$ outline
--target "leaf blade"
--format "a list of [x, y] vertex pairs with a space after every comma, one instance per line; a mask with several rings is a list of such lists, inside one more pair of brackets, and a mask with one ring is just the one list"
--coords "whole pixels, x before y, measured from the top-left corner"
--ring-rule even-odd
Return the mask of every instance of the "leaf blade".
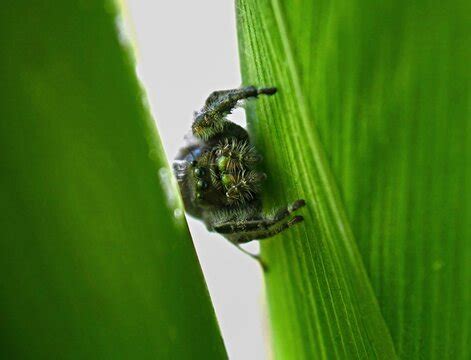
[[[299, 70], [299, 87], [307, 103], [306, 107], [314, 122], [333, 173], [353, 232], [399, 356], [407, 358], [468, 358], [471, 317], [468, 304], [471, 297], [470, 272], [471, 252], [469, 226], [469, 141], [469, 72], [467, 68], [470, 58], [466, 26], [469, 22], [469, 3], [455, 1], [439, 5], [428, 2], [312, 1], [275, 2], [272, 7], [286, 18], [286, 33], [295, 56], [291, 63]], [[277, 36], [271, 20], [255, 16], [251, 24], [265, 22], [265, 28], [256, 30], [265, 37], [248, 54], [241, 54], [255, 63], [248, 79], [255, 81], [286, 77], [285, 67], [271, 44]], [[253, 127], [266, 149], [272, 149], [262, 134], [275, 132], [277, 140], [292, 128], [280, 131], [255, 123]], [[266, 120], [267, 113], [260, 112], [258, 119]], [[272, 156], [270, 170], [278, 162]], [[293, 155], [276, 155], [285, 160]], [[307, 142], [307, 135], [298, 137]], [[280, 190], [271, 183], [271, 189]]]
[[[10, 358], [135, 358], [199, 358], [227, 358], [194, 249], [184, 220], [176, 189], [167, 194], [164, 182], [169, 170], [153, 121], [143, 103], [143, 95], [135, 77], [134, 66], [116, 29], [117, 14], [112, 4], [104, 1], [91, 3], [68, 1], [52, 5], [19, 1], [1, 11], [0, 22], [3, 55], [1, 60], [2, 96], [0, 131], [0, 145], [2, 154], [0, 183], [2, 239], [0, 246], [0, 265], [3, 276], [0, 285], [2, 322], [0, 326], [3, 357]], [[167, 195], [177, 197], [168, 204]]]
[[[257, 118], [263, 121], [252, 125], [261, 149], [266, 156], [266, 163], [273, 173], [286, 174], [290, 179], [276, 178], [285, 188], [298, 190], [285, 191], [271, 181], [267, 188], [273, 193], [283, 193], [283, 201], [291, 201], [303, 194], [308, 202], [306, 221], [310, 221], [309, 227], [291, 231], [262, 249], [268, 254], [270, 270], [266, 277], [274, 333], [276, 352], [280, 357], [325, 358], [351, 358], [372, 357], [395, 358], [394, 349], [387, 329], [381, 315], [357, 250], [316, 131], [309, 119], [309, 112], [301, 91], [299, 77], [280, 7], [277, 1], [267, 2], [239, 1], [238, 6], [240, 27], [239, 32], [244, 82], [265, 85], [276, 85], [280, 90], [276, 100], [266, 100], [260, 107]], [[293, 321], [281, 313], [288, 310], [297, 314], [297, 320]], [[284, 289], [290, 298], [286, 303], [277, 288]], [[295, 333], [294, 338], [286, 341], [285, 332]], [[308, 293], [309, 305], [302, 296], [304, 290]], [[288, 281], [283, 281], [283, 271], [289, 275]], [[288, 170], [277, 164], [277, 160], [283, 162]], [[272, 135], [273, 145], [265, 134]], [[283, 268], [278, 264], [284, 261]]]

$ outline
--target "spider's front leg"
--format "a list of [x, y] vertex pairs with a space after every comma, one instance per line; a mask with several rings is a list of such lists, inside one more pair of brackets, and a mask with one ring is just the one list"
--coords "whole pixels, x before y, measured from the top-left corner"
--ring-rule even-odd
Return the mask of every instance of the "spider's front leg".
[[203, 111], [210, 112], [215, 112], [223, 114], [227, 114], [237, 105], [238, 101], [246, 99], [252, 97], [256, 97], [261, 94], [270, 95], [275, 94], [277, 90], [275, 87], [267, 88], [257, 88], [253, 86], [248, 86], [242, 88], [228, 90], [216, 91], [210, 94], [205, 103]]
[[253, 240], [259, 240], [271, 237], [300, 222], [303, 221], [303, 217], [299, 215], [295, 216], [288, 221], [283, 221], [292, 213], [305, 205], [305, 200], [298, 200], [288, 206], [278, 211], [275, 215], [270, 217], [262, 215], [260, 218], [236, 219], [213, 225], [213, 230], [224, 235], [231, 241], [237, 244], [241, 244], [249, 242]]
[[260, 257], [245, 250], [239, 245], [255, 240], [259, 240], [271, 237], [300, 222], [303, 221], [303, 217], [299, 215], [295, 216], [288, 221], [284, 221], [292, 213], [305, 205], [305, 200], [298, 200], [288, 206], [277, 211], [274, 216], [263, 216], [255, 218], [240, 219], [234, 216], [229, 220], [212, 224], [211, 229], [223, 235], [234, 245], [241, 251], [258, 261], [264, 270], [267, 271], [267, 266]]
[[224, 131], [224, 125], [228, 122], [225, 118], [237, 105], [239, 101], [252, 97], [256, 97], [261, 94], [270, 95], [275, 94], [277, 90], [276, 88], [257, 88], [253, 86], [249, 86], [238, 89], [216, 91], [210, 94], [206, 101], [204, 106], [199, 112], [195, 113], [195, 117], [192, 126], [193, 135], [204, 140], [208, 140], [220, 134]]

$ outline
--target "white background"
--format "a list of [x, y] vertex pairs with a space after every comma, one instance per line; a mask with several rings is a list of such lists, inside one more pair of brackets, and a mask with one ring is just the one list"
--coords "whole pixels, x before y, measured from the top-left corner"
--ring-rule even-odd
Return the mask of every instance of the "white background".
[[[234, 1], [225, 0], [165, 1], [128, 0], [125, 9], [127, 23], [137, 49], [138, 73], [146, 89], [149, 102], [156, 120], [160, 135], [170, 162], [183, 142], [183, 138], [190, 128], [193, 111], [199, 109], [210, 92], [214, 90], [238, 87], [241, 83], [237, 47]], [[189, 218], [190, 228], [220, 326], [227, 350], [231, 359], [268, 359], [268, 337], [261, 270], [255, 261], [239, 251], [219, 235], [208, 233], [203, 225]], [[231, 119], [241, 123], [244, 115], [242, 110], [237, 110]]]

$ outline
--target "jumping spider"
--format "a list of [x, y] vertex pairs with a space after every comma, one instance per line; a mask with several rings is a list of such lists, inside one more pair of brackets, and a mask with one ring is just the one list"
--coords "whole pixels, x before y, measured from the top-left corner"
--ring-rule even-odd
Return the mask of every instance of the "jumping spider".
[[246, 252], [239, 245], [253, 240], [271, 237], [303, 220], [301, 214], [288, 219], [291, 213], [305, 205], [304, 200], [298, 200], [287, 206], [276, 210], [270, 215], [263, 213], [261, 199], [262, 180], [267, 176], [256, 169], [261, 157], [251, 143], [247, 131], [226, 118], [241, 100], [262, 95], [272, 95], [276, 93], [276, 88], [257, 88], [251, 86], [238, 89], [218, 91], [213, 92], [207, 99], [204, 106], [199, 112], [195, 112], [191, 135], [188, 145], [181, 149], [173, 165], [174, 170], [182, 195], [186, 210], [190, 215], [203, 221], [208, 229], [221, 234], [247, 254], [259, 260], [258, 256]]

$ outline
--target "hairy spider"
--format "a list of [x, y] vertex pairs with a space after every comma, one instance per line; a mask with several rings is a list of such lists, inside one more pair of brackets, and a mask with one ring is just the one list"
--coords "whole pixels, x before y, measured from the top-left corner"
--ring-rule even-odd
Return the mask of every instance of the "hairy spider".
[[241, 100], [262, 95], [272, 95], [276, 93], [276, 88], [257, 88], [250, 86], [238, 89], [218, 91], [213, 92], [206, 101], [204, 106], [199, 112], [195, 112], [192, 128], [192, 136], [188, 138], [189, 142], [179, 153], [173, 165], [174, 170], [182, 195], [186, 211], [192, 216], [204, 221], [208, 230], [220, 233], [232, 243], [251, 256], [259, 260], [258, 256], [246, 252], [239, 245], [253, 240], [271, 237], [303, 220], [301, 215], [288, 218], [291, 213], [305, 205], [304, 200], [298, 200], [269, 214], [263, 213], [261, 198], [262, 182], [267, 175], [257, 170], [257, 164], [261, 161], [261, 157], [251, 143], [246, 130], [226, 118]]

